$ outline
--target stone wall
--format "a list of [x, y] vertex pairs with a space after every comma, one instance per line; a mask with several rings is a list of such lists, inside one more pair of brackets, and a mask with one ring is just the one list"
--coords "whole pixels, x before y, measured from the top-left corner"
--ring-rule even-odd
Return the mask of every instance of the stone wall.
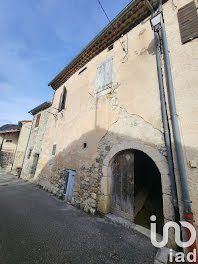
[[21, 127], [17, 145], [15, 157], [13, 166], [12, 170], [12, 174], [17, 175], [18, 175], [18, 168], [22, 168], [24, 157], [24, 156], [26, 149], [28, 141], [31, 128], [32, 121], [21, 121]]
[[9, 150], [5, 151], [0, 151], [0, 174], [7, 173], [9, 173], [11, 170], [12, 165], [14, 160], [14, 156], [15, 152], [14, 151], [10, 151]]
[[[122, 40], [129, 47], [127, 56], [122, 50], [119, 41], [115, 42], [112, 51], [104, 50], [86, 65], [87, 69], [80, 74], [76, 73], [63, 85], [55, 91], [52, 108], [54, 115], [50, 115], [47, 123], [46, 132], [43, 139], [42, 152], [39, 163], [39, 168], [36, 173], [35, 180], [47, 189], [58, 195], [64, 194], [65, 180], [65, 170], [70, 169], [77, 171], [75, 183], [73, 202], [85, 210], [94, 213], [96, 209], [104, 212], [108, 212], [109, 200], [108, 196], [109, 186], [107, 177], [108, 173], [108, 164], [104, 163], [114, 147], [120, 149], [121, 145], [135, 147], [136, 142], [139, 149], [143, 151], [153, 158], [161, 173], [164, 205], [164, 215], [167, 220], [172, 219], [173, 215], [171, 200], [169, 178], [167, 169], [166, 152], [163, 135], [163, 126], [161, 116], [159, 89], [157, 75], [154, 39], [149, 20], [147, 19], [130, 31]], [[182, 143], [185, 156], [185, 163], [187, 170], [189, 187], [193, 203], [193, 211], [195, 215], [195, 220], [198, 221], [198, 210], [196, 204], [198, 194], [197, 165], [198, 154], [197, 135], [197, 114], [198, 109], [197, 102], [198, 98], [197, 89], [198, 78], [197, 71], [197, 39], [182, 46], [181, 42], [177, 18], [177, 9], [189, 1], [175, 1], [177, 8], [169, 1], [163, 5], [164, 9], [164, 16], [167, 33], [173, 76], [176, 101], [182, 137]], [[98, 65], [110, 57], [113, 58], [113, 83], [111, 87], [96, 96], [95, 91]], [[55, 108], [58, 108], [60, 96], [65, 86], [67, 90], [66, 108], [58, 113]], [[173, 150], [180, 207], [182, 212], [182, 203], [179, 178], [177, 172], [177, 164]], [[56, 143], [56, 155], [52, 157], [52, 148]], [[191, 167], [191, 161], [194, 161], [195, 166]], [[83, 147], [86, 142], [87, 147]]]
[[[41, 111], [34, 115], [33, 119], [32, 123], [33, 122], [30, 134], [30, 136], [27, 148], [25, 155], [22, 173], [21, 172], [21, 177], [25, 179], [30, 179], [34, 177], [34, 175], [32, 172], [32, 167], [34, 162], [35, 154], [39, 154], [40, 156], [42, 149], [42, 142], [45, 131], [49, 113], [48, 113], [50, 110], [50, 108], [44, 109], [46, 110]], [[35, 125], [38, 113], [39, 114], [41, 114], [38, 127], [35, 127]], [[37, 165], [38, 168], [39, 164], [39, 162]]]

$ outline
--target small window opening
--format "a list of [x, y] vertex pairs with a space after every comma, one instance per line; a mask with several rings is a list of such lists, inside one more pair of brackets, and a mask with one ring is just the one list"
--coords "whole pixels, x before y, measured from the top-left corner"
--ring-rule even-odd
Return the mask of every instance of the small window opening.
[[7, 139], [6, 142], [11, 143], [12, 141], [13, 140]]
[[87, 67], [84, 68], [78, 73], [79, 75], [87, 69]]
[[38, 114], [36, 118], [35, 128], [39, 126], [39, 125], [41, 114]]
[[114, 47], [112, 43], [108, 48], [108, 51], [112, 50]]
[[87, 142], [83, 143], [83, 147], [84, 149], [87, 148], [87, 143], [85, 143]]
[[28, 157], [26, 158], [30, 159], [32, 151], [32, 149], [30, 149], [28, 155]]
[[66, 98], [67, 96], [67, 91], [65, 87], [64, 87], [63, 91], [60, 97], [59, 106], [59, 111], [63, 110], [64, 109], [65, 109]]
[[56, 152], [56, 144], [54, 144], [52, 150], [52, 156], [55, 156]]

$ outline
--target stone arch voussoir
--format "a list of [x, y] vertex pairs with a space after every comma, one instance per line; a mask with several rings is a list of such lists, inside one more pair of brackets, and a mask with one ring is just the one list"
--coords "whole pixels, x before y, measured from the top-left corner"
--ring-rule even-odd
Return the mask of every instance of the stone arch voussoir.
[[111, 162], [115, 155], [121, 151], [129, 149], [135, 149], [143, 152], [149, 156], [153, 161], [156, 165], [161, 175], [162, 193], [163, 197], [164, 211], [164, 215], [165, 219], [172, 220], [174, 219], [174, 212], [173, 207], [171, 201], [171, 190], [169, 173], [168, 164], [166, 157], [154, 146], [148, 145], [140, 141], [127, 141], [113, 146], [103, 161], [103, 165], [102, 170], [103, 175], [101, 179], [101, 194], [99, 198], [98, 210], [104, 213], [108, 213], [110, 209], [110, 182], [111, 174], [109, 168]]

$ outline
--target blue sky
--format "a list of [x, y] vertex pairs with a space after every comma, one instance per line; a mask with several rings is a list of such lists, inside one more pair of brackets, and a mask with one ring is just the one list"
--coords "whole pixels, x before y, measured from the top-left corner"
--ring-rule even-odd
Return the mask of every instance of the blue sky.
[[[0, 80], [0, 126], [9, 123], [17, 123], [17, 121], [32, 118], [28, 111], [45, 101], [52, 99], [53, 91], [48, 84], [62, 69], [68, 63], [109, 23], [99, 5], [97, 0], [7, 0], [0, 0]], [[100, 0], [110, 18], [113, 19], [131, 0]]]

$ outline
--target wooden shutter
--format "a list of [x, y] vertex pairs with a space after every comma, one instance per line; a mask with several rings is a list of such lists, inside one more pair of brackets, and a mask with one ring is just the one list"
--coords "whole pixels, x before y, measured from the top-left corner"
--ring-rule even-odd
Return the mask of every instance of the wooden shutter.
[[59, 103], [59, 107], [58, 108], [60, 112], [61, 110], [62, 102], [63, 94], [64, 93], [61, 93]]
[[108, 88], [109, 88], [112, 83], [112, 58], [111, 58], [109, 59], [108, 59], [99, 65], [97, 71], [96, 91], [96, 93], [98, 93]]
[[109, 88], [110, 86], [111, 88], [112, 80], [112, 58], [110, 58], [110, 59], [106, 61], [105, 66], [105, 87], [106, 85], [105, 89]]
[[180, 30], [181, 40], [183, 44], [197, 37], [198, 37], [198, 17], [197, 10], [194, 0], [178, 10], [178, 18], [179, 26]]
[[105, 86], [105, 67], [104, 63], [103, 63], [99, 65], [97, 71], [97, 76], [96, 89], [96, 93], [98, 93], [102, 91], [103, 89], [104, 84]]
[[41, 114], [38, 114], [36, 120], [35, 127], [38, 127], [39, 126], [39, 122], [40, 120]]

